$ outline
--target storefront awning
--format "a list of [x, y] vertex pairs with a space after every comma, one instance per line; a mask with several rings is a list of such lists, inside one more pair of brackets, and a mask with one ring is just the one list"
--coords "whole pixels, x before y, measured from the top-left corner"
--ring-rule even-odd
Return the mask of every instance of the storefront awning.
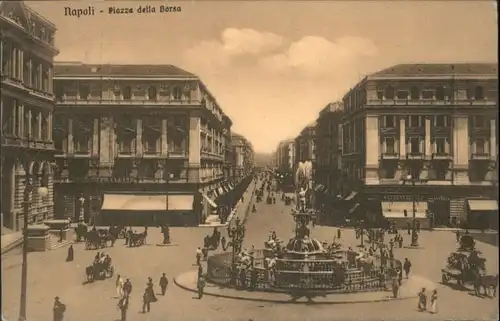
[[217, 190], [219, 196], [225, 193], [224, 188], [223, 187], [219, 187]]
[[321, 192], [325, 190], [325, 189], [324, 185], [320, 184], [319, 184], [315, 186], [314, 191], [317, 192]]
[[468, 200], [468, 203], [470, 211], [498, 211], [498, 202], [495, 200]]
[[166, 195], [146, 195], [124, 194], [104, 194], [104, 201], [102, 206], [102, 210], [114, 210], [137, 211], [165, 211], [167, 207], [167, 199]]
[[231, 190], [235, 189], [234, 188], [234, 185], [231, 183], [228, 184], [228, 185]]
[[[407, 213], [407, 218], [413, 218], [413, 202], [382, 202], [382, 213], [384, 217], [389, 218], [398, 218], [405, 217], [404, 213], [405, 209]], [[428, 206], [427, 202], [415, 202], [415, 218], [426, 218]]]
[[206, 195], [207, 194], [202, 193], [202, 196], [213, 209], [217, 209], [218, 207], [216, 203], [217, 202], [215, 202]]
[[229, 187], [225, 184], [223, 185], [224, 193], [224, 194], [228, 193], [230, 191]]
[[194, 195], [177, 195], [169, 194], [167, 198], [167, 210], [172, 211], [189, 211], [193, 210], [193, 207]]
[[358, 193], [354, 191], [352, 192], [345, 198], [343, 199], [347, 201], [354, 199]]

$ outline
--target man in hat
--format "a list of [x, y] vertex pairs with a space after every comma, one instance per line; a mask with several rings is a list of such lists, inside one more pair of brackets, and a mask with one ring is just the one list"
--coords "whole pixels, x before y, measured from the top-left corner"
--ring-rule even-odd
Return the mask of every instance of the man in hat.
[[63, 321], [64, 315], [66, 308], [65, 304], [63, 304], [58, 296], [56, 296], [55, 299], [53, 307], [53, 320], [56, 321]]

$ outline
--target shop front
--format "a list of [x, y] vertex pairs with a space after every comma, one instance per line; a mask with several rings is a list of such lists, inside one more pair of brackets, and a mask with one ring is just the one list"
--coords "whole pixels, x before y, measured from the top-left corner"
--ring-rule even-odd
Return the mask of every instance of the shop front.
[[467, 199], [467, 228], [476, 229], [480, 229], [484, 230], [489, 229], [498, 229], [498, 203], [496, 200], [482, 199]]

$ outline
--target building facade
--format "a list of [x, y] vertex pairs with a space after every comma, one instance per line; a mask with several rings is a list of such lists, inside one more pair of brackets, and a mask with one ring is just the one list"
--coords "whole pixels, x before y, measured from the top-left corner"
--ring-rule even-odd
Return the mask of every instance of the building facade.
[[436, 226], [455, 224], [465, 221], [489, 220], [493, 216], [471, 215], [475, 212], [498, 212], [497, 191], [495, 184], [498, 165], [498, 111], [497, 92], [498, 84], [496, 64], [420, 64], [414, 65], [398, 65], [368, 76], [347, 93], [343, 98], [345, 116], [342, 128], [343, 149], [342, 154], [343, 170], [346, 178], [344, 194], [351, 192], [349, 198], [356, 194], [366, 212], [375, 211], [390, 219], [413, 217], [413, 211], [420, 221]]
[[232, 178], [236, 185], [241, 182], [250, 175], [253, 174], [254, 162], [254, 152], [253, 145], [243, 136], [239, 134], [232, 133], [233, 162], [232, 168], [233, 168]]
[[311, 161], [314, 167], [316, 160], [316, 144], [315, 146], [316, 138], [316, 121], [306, 126], [294, 140], [295, 144], [295, 164], [299, 163], [297, 162]]
[[276, 158], [277, 162], [276, 166], [279, 171], [284, 173], [289, 172], [291, 173], [295, 163], [295, 142], [292, 138], [288, 140], [285, 140], [280, 142], [276, 150]]
[[55, 204], [57, 216], [107, 223], [146, 224], [166, 222], [177, 225], [192, 225], [202, 223], [217, 205], [214, 200], [230, 189], [225, 177], [227, 173], [228, 139], [230, 133], [231, 121], [224, 113], [213, 96], [199, 78], [192, 74], [172, 65], [88, 65], [80, 63], [60, 63], [55, 66], [54, 85], [57, 103], [54, 125], [54, 142], [57, 150], [56, 159]]
[[342, 102], [335, 102], [329, 104], [320, 111], [317, 121], [316, 132], [316, 171], [315, 182], [322, 185], [325, 192], [327, 190], [337, 196], [341, 172], [341, 159], [342, 153], [340, 141], [341, 133], [341, 123], [343, 115], [343, 106]]
[[[30, 224], [52, 218], [54, 213], [53, 202], [52, 162], [54, 153], [54, 145], [52, 137], [52, 121], [54, 109], [54, 100], [52, 83], [53, 71], [53, 59], [58, 53], [54, 43], [56, 26], [20, 1], [11, 2], [3, 1], [0, 4], [0, 47], [1, 63], [0, 67], [1, 81], [1, 151], [2, 213], [4, 226], [18, 231], [23, 225], [23, 194], [29, 179], [34, 191], [30, 193], [30, 208], [28, 220]], [[49, 190], [47, 197], [37, 194], [38, 187], [45, 187]]]

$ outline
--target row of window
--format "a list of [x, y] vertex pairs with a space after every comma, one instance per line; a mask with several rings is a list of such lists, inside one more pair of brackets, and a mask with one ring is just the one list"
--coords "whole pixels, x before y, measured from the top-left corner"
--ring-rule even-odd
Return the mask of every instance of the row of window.
[[[379, 120], [381, 128], [395, 128], [399, 126], [398, 120], [402, 117], [405, 119], [406, 126], [412, 128], [425, 126], [425, 119], [430, 118], [432, 127], [446, 127], [451, 126], [451, 118], [449, 115], [445, 115], [423, 116], [419, 115], [403, 116], [386, 115], [384, 116], [380, 116]], [[490, 125], [490, 118], [486, 116], [478, 115], [473, 116], [469, 116], [469, 123], [472, 128], [482, 128], [487, 129]]]
[[[438, 137], [433, 140], [432, 147], [432, 153], [440, 155], [450, 154], [450, 143], [448, 138], [444, 137]], [[489, 154], [489, 140], [482, 138], [476, 138], [470, 143], [471, 147], [471, 152], [474, 154]], [[408, 141], [407, 148], [407, 152], [414, 154], [423, 154], [425, 149], [424, 145], [425, 141], [420, 137], [410, 137]], [[393, 137], [385, 137], [382, 144], [383, 148], [383, 153], [388, 154], [397, 154], [399, 150], [399, 140]]]
[[[49, 121], [50, 114], [41, 112], [34, 108], [30, 108], [30, 105], [25, 105], [23, 109], [23, 117], [21, 120], [18, 116], [21, 110], [21, 104], [15, 99], [2, 98], [4, 101], [3, 105], [4, 113], [2, 116], [2, 131], [4, 135], [32, 139], [36, 141], [49, 141], [51, 136], [50, 134]], [[13, 108], [7, 108], [10, 104]]]
[[[116, 87], [114, 90], [114, 95], [117, 97], [122, 97], [123, 100], [132, 100], [133, 96], [132, 87], [130, 86], [125, 86], [123, 87]], [[189, 98], [190, 94], [185, 92], [179, 87], [172, 87], [169, 92], [171, 99], [176, 100], [181, 100], [184, 98]], [[91, 92], [90, 85], [80, 84], [79, 83], [77, 92], [79, 97], [79, 99], [86, 100], [90, 98]], [[65, 94], [67, 95], [77, 93], [71, 90], [66, 90], [61, 86], [56, 86], [55, 91], [56, 99], [61, 100]], [[158, 89], [154, 86], [150, 86], [147, 90], [147, 100], [152, 101], [156, 101], [159, 99], [158, 94]], [[100, 96], [102, 95], [102, 91], [103, 90], [99, 89], [98, 94]]]
[[[439, 86], [435, 88], [421, 90], [417, 87], [412, 87], [409, 89], [397, 89], [391, 86], [387, 86], [382, 90], [377, 90], [377, 98], [380, 100], [391, 100], [395, 99], [402, 100], [420, 100], [420, 99], [445, 101], [446, 100], [451, 100], [453, 95], [453, 90], [449, 87]], [[467, 99], [484, 100], [486, 97], [484, 88], [481, 86], [476, 86], [472, 88], [467, 88]]]

